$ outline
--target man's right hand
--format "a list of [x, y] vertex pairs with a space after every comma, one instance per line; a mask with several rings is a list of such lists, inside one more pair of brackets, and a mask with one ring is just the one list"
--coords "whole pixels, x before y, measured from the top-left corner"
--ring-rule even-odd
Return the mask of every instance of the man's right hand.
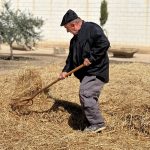
[[60, 79], [65, 79], [67, 76], [67, 72], [61, 72], [59, 76]]

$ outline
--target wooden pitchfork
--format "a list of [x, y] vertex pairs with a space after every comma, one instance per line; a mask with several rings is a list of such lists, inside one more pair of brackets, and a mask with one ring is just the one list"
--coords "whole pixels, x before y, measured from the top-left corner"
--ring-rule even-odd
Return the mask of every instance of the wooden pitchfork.
[[[34, 93], [32, 96], [32, 97], [21, 100], [11, 104], [10, 105], [13, 111], [14, 111], [21, 108], [21, 107], [26, 106], [31, 106], [33, 103], [33, 98], [34, 98], [40, 93], [46, 90], [51, 86], [61, 80], [61, 78], [57, 78], [57, 79], [48, 85]], [[72, 70], [66, 74], [66, 78], [67, 77], [73, 73], [77, 71], [85, 66], [86, 65], [82, 64], [81, 65]], [[13, 100], [15, 100], [14, 98]], [[18, 100], [17, 98], [16, 100]]]

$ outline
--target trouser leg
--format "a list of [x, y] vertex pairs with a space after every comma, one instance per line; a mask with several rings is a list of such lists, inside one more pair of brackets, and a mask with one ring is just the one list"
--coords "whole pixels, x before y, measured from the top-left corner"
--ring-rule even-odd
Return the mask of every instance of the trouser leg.
[[80, 89], [79, 94], [81, 105], [83, 108], [85, 115], [87, 119], [91, 125], [102, 124], [104, 124], [104, 120], [99, 109], [98, 100], [101, 91], [104, 84], [103, 82], [94, 76], [85, 76], [82, 80], [80, 84]]

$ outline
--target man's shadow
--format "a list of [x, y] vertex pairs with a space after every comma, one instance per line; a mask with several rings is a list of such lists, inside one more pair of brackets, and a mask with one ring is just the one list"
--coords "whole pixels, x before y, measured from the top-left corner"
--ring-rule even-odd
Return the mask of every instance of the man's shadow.
[[48, 95], [48, 99], [49, 98], [54, 100], [54, 104], [52, 105], [50, 109], [41, 111], [35, 110], [37, 111], [32, 111], [32, 109], [29, 113], [29, 114], [31, 113], [42, 114], [40, 113], [45, 113], [49, 114], [50, 113], [59, 111], [61, 107], [64, 111], [67, 111], [70, 115], [68, 120], [68, 124], [72, 129], [77, 130], [83, 130], [86, 126], [90, 125], [89, 124], [85, 116], [81, 106], [79, 104], [71, 102], [64, 100], [59, 99], [54, 97], [50, 95]]
[[89, 124], [80, 105], [79, 105], [76, 103], [71, 102], [64, 100], [57, 99], [49, 95], [49, 99], [50, 98], [54, 100], [54, 104], [53, 105], [48, 111], [49, 114], [51, 111], [55, 111], [57, 112], [61, 106], [61, 108], [62, 108], [70, 114], [70, 116], [68, 120], [68, 125], [75, 130], [82, 130]]

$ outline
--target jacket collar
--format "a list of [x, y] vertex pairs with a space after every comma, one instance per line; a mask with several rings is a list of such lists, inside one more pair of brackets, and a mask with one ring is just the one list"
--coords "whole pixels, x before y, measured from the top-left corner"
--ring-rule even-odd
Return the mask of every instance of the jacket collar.
[[85, 23], [87, 23], [83, 20], [81, 27], [77, 35], [74, 36], [75, 39], [78, 39], [78, 41], [83, 41], [87, 38], [84, 36], [85, 32]]

